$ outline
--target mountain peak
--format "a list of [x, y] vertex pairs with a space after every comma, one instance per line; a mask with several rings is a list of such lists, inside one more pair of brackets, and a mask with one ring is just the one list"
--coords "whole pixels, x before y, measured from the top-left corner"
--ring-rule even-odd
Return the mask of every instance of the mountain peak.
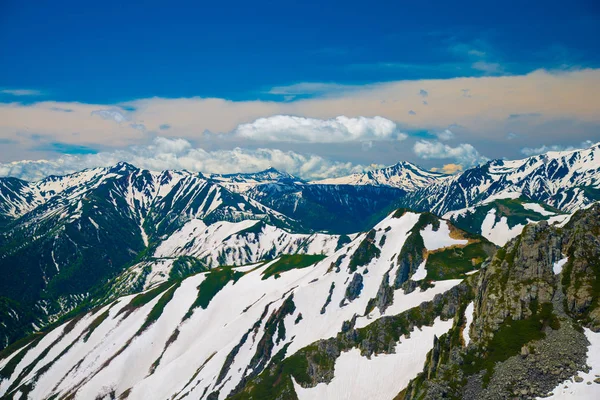
[[124, 161], [120, 161], [112, 167], [110, 167], [109, 172], [115, 172], [113, 173], [120, 172], [129, 172], [137, 170], [137, 167], [129, 163]]
[[447, 175], [440, 173], [425, 170], [407, 161], [400, 161], [393, 165], [382, 168], [364, 172], [365, 173], [357, 173], [344, 177], [334, 178], [313, 182], [319, 184], [339, 184], [362, 185], [385, 186], [391, 186], [409, 191], [413, 191], [422, 188], [447, 177]]

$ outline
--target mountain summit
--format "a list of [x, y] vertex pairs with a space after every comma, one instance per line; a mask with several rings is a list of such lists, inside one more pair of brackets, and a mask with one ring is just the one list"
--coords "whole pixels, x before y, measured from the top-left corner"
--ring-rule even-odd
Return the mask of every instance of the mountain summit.
[[351, 185], [363, 185], [388, 186], [410, 191], [426, 187], [434, 183], [444, 181], [449, 176], [439, 173], [425, 170], [411, 163], [403, 161], [391, 166], [362, 173], [358, 173], [343, 177], [326, 179], [312, 182], [316, 184], [331, 184], [340, 185], [344, 184]]

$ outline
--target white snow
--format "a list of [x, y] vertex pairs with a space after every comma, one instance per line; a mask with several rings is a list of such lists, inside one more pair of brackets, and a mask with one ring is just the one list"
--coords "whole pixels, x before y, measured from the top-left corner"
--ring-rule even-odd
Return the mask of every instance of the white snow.
[[427, 259], [425, 259], [418, 267], [417, 269], [411, 278], [411, 280], [415, 281], [419, 281], [424, 279], [426, 277], [427, 273], [425, 266], [427, 261]]
[[496, 200], [507, 199], [515, 199], [519, 198], [522, 194], [518, 191], [514, 191], [511, 189], [504, 191], [491, 195], [481, 202], [481, 204], [487, 204], [492, 202]]
[[465, 327], [463, 331], [463, 336], [465, 343], [465, 347], [466, 345], [467, 347], [470, 342], [470, 334], [469, 334], [474, 318], [474, 302], [470, 302], [465, 311]]
[[525, 209], [533, 211], [543, 216], [551, 216], [555, 215], [555, 213], [548, 211], [541, 206], [540, 204], [534, 203], [524, 203], [522, 204]]
[[519, 235], [522, 231], [525, 225], [521, 224], [517, 224], [511, 228], [508, 225], [506, 216], [502, 216], [499, 221], [496, 221], [496, 209], [492, 208], [488, 212], [482, 224], [481, 229], [482, 235], [495, 244], [501, 246], [505, 245], [510, 240]]
[[450, 230], [447, 221], [441, 221], [437, 231], [433, 231], [433, 226], [430, 224], [420, 232], [427, 250], [432, 251], [455, 245], [464, 245], [468, 244], [468, 240], [450, 238]]
[[396, 346], [395, 353], [374, 355], [370, 359], [361, 355], [359, 350], [355, 348], [347, 352], [342, 353], [335, 363], [334, 377], [330, 383], [321, 383], [312, 388], [303, 388], [294, 381], [294, 387], [299, 400], [319, 399], [372, 400], [392, 399], [407, 386], [411, 379], [415, 378], [418, 373], [422, 371], [427, 355], [433, 344], [434, 336], [438, 337], [447, 332], [452, 326], [452, 320], [444, 321], [437, 318], [432, 327], [425, 326], [412, 332], [409, 338], [403, 337]]
[[584, 381], [577, 383], [572, 379], [566, 380], [553, 389], [553, 395], [542, 399], [547, 400], [587, 399], [586, 400], [600, 399], [600, 384], [594, 382], [600, 375], [600, 333], [596, 333], [584, 327], [585, 334], [590, 344], [587, 355], [587, 365], [591, 368], [589, 372], [579, 372], [578, 374]]
[[291, 233], [279, 228], [265, 224], [259, 232], [247, 233], [241, 236], [242, 232], [261, 222], [257, 220], [245, 220], [238, 222], [219, 221], [208, 226], [200, 219], [193, 219], [160, 244], [154, 254], [155, 258], [171, 258], [185, 255], [203, 259], [211, 266], [216, 266], [220, 264], [233, 265], [244, 265], [259, 261], [267, 255], [293, 254], [298, 252], [304, 254], [331, 254], [335, 250], [339, 236], [317, 233], [312, 235]]
[[553, 271], [555, 275], [557, 275], [561, 273], [563, 266], [567, 263], [568, 259], [568, 257], [567, 257], [558, 261], [553, 264]]
[[376, 309], [366, 316], [357, 318], [355, 327], [360, 328], [365, 326], [384, 315], [396, 315], [419, 305], [423, 302], [432, 300], [436, 295], [446, 292], [463, 281], [460, 279], [456, 279], [452, 280], [448, 280], [435, 282], [430, 282], [435, 286], [424, 291], [416, 290], [408, 294], [405, 294], [403, 289], [399, 289], [394, 292], [394, 303], [385, 310], [385, 314], [381, 314], [378, 309]]

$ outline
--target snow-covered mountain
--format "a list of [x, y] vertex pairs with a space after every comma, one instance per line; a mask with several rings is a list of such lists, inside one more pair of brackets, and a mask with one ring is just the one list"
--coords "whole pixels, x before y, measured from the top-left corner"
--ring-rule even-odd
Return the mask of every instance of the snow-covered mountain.
[[343, 177], [327, 179], [311, 182], [315, 184], [346, 185], [371, 185], [378, 186], [383, 185], [411, 191], [426, 187], [437, 182], [442, 182], [450, 177], [440, 173], [425, 170], [409, 162], [403, 161], [391, 166], [362, 173], [357, 173]]
[[285, 172], [279, 171], [272, 167], [266, 170], [253, 173], [220, 174], [213, 174], [209, 177], [233, 192], [243, 193], [258, 185], [268, 183], [291, 183], [300, 184], [304, 182], [304, 181]]
[[[1, 376], [0, 391], [3, 396], [94, 398], [202, 398], [223, 399], [230, 396], [265, 398], [263, 390], [296, 394], [278, 398], [394, 398], [422, 368], [436, 339], [458, 323], [454, 316], [462, 307], [451, 306], [465, 289], [458, 288], [462, 281], [479, 268], [494, 248], [483, 240], [467, 234], [432, 216], [399, 210], [386, 218], [369, 231], [359, 235], [329, 256], [307, 255], [283, 256], [272, 261], [243, 267], [221, 267], [180, 280], [173, 280], [136, 296], [127, 296], [78, 317], [33, 340], [0, 361]], [[331, 355], [331, 365], [336, 371], [352, 369], [350, 373], [320, 376], [328, 385], [310, 385], [311, 368], [295, 364], [323, 340], [329, 340], [345, 332], [355, 332], [356, 337]], [[421, 321], [406, 326], [406, 331], [383, 347], [365, 347], [369, 332], [385, 321], [429, 306], [433, 313]], [[280, 383], [260, 383], [274, 363], [286, 364]], [[439, 262], [445, 257], [453, 258], [455, 267], [449, 269]], [[394, 375], [396, 379], [378, 379], [374, 386], [372, 376], [384, 377]], [[170, 254], [176, 248], [166, 245], [162, 250]], [[461, 256], [454, 255], [457, 248], [464, 249]], [[433, 306], [448, 303], [448, 308]]]
[[538, 202], [542, 202], [563, 211], [570, 212], [600, 200], [600, 142], [586, 149], [560, 152], [550, 152], [516, 161], [497, 160], [491, 161], [481, 166], [475, 167], [442, 182], [434, 184], [409, 194], [404, 201], [405, 205], [415, 209], [426, 210], [440, 214], [473, 206], [492, 196], [499, 195], [506, 197], [502, 193], [517, 193]]
[[191, 220], [200, 219], [206, 224], [222, 221], [262, 220], [277, 227], [290, 229], [297, 226], [297, 222], [247, 197], [230, 191], [200, 174], [174, 171], [156, 172], [138, 169], [126, 163], [120, 163], [113, 167], [92, 169], [61, 177], [50, 177], [38, 182], [26, 182], [9, 178], [0, 179], [2, 192], [0, 209], [4, 212], [4, 228], [0, 229], [0, 271], [5, 277], [0, 283], [0, 303], [7, 303], [0, 310], [0, 343], [5, 345], [26, 332], [51, 322], [78, 305], [89, 296], [96, 286], [117, 275], [143, 255], [148, 248], [155, 246]]
[[[524, 393], [533, 398], [556, 391], [600, 395], [592, 377], [600, 371], [594, 356], [600, 345], [600, 305], [597, 291], [600, 224], [599, 145], [589, 149], [548, 154], [517, 161], [494, 161], [453, 176], [432, 175], [407, 163], [340, 181], [307, 183], [272, 169], [254, 174], [208, 176], [184, 171], [145, 171], [125, 163], [35, 182], [0, 177], [0, 339], [5, 350], [0, 353], [0, 398], [88, 398], [315, 399], [518, 398]], [[444, 213], [444, 220], [431, 213], [397, 209], [398, 205]], [[570, 381], [576, 373], [590, 380], [580, 387]]]

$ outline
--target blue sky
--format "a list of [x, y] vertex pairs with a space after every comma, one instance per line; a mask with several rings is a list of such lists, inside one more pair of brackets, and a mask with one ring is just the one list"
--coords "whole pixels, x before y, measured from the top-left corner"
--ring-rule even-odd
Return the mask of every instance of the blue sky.
[[[229, 99], [280, 99], [267, 93], [271, 87], [301, 82], [330, 82], [353, 84], [409, 79], [525, 73], [538, 68], [558, 68], [564, 65], [597, 66], [600, 60], [597, 41], [600, 36], [599, 5], [593, 0], [528, 2], [436, 1], [335, 2], [245, 1], [210, 2], [106, 1], [99, 2], [39, 0], [31, 4], [9, 0], [0, 5], [0, 47], [4, 56], [0, 68], [0, 87], [38, 89], [54, 100], [106, 103], [149, 97], [221, 97]], [[499, 64], [499, 71], [472, 68], [478, 58], [489, 64]]]
[[[0, 175], [20, 173], [4, 164], [21, 160], [53, 160], [68, 155], [73, 166], [105, 163], [143, 149], [149, 153], [170, 148], [201, 149], [214, 159], [235, 158], [231, 168], [253, 170], [273, 162], [273, 151], [283, 151], [297, 163], [288, 170], [309, 176], [325, 176], [408, 159], [429, 168], [465, 168], [492, 158], [517, 158], [547, 149], [569, 149], [600, 140], [600, 108], [596, 99], [600, 86], [600, 4], [595, 0], [482, 2], [478, 1], [361, 2], [265, 1], [254, 2], [110, 1], [96, 2], [39, 0], [32, 4], [7, 0], [0, 3]], [[297, 164], [318, 156], [320, 172], [301, 172]], [[215, 165], [204, 161], [191, 165], [178, 163], [172, 166], [200, 169]], [[256, 157], [246, 166], [238, 159]], [[181, 138], [190, 146], [175, 146]], [[306, 119], [279, 118], [282, 114]], [[232, 152], [238, 147], [246, 154]]]

